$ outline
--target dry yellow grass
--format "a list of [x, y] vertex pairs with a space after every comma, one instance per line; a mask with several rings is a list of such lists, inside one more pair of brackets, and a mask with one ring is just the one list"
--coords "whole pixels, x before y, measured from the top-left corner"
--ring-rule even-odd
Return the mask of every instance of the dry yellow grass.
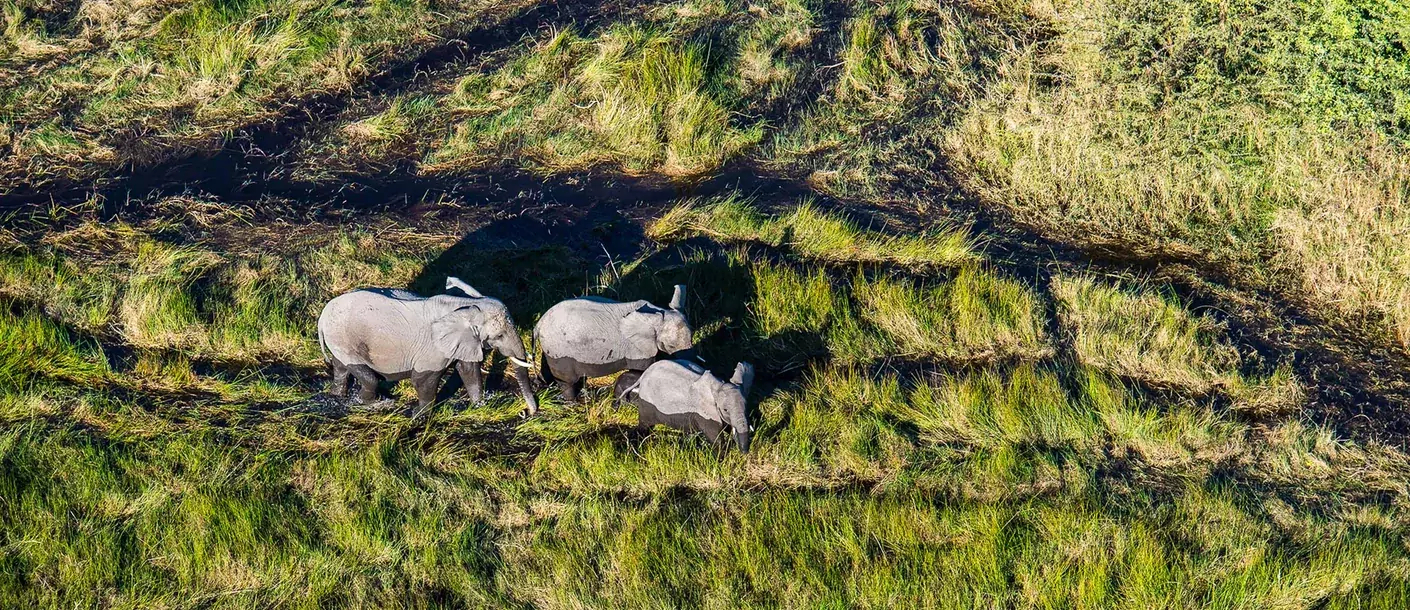
[[1382, 329], [1405, 350], [1410, 353], [1410, 159], [1399, 145], [1368, 138], [1331, 149], [1311, 146], [1286, 160], [1302, 176], [1299, 206], [1278, 209], [1272, 224], [1276, 247], [1272, 260], [1292, 272], [1297, 293], [1333, 309], [1342, 316]]
[[[1268, 49], [1266, 68], [1243, 81], [1234, 80], [1245, 66], [1225, 67], [1229, 74], [1190, 76], [1222, 83], [1206, 96], [1170, 92], [1166, 74], [1120, 65], [1129, 38], [1147, 36], [1141, 28], [1163, 26], [1120, 21], [1127, 7], [1102, 0], [1072, 0], [1053, 4], [1048, 14], [1058, 34], [1050, 45], [1006, 58], [1003, 77], [945, 139], [962, 184], [1026, 225], [1083, 247], [1112, 245], [1153, 261], [1172, 256], [1234, 270], [1253, 286], [1274, 288], [1308, 301], [1318, 311], [1406, 349], [1410, 317], [1410, 198], [1405, 145], [1378, 132], [1353, 95], [1319, 81], [1297, 84], [1276, 79], [1324, 68], [1295, 49]], [[1180, 23], [1167, 25], [1172, 46], [1191, 49], [1194, 64], [1219, 25], [1202, 24], [1202, 10], [1178, 3], [1151, 13]], [[1262, 18], [1273, 19], [1303, 10], [1281, 2]], [[1319, 104], [1299, 113], [1287, 109], [1309, 99]], [[1296, 36], [1320, 36], [1306, 25]], [[1166, 53], [1173, 65], [1186, 56]], [[1061, 74], [1054, 85], [1043, 76]], [[1328, 127], [1353, 121], [1347, 128]]]

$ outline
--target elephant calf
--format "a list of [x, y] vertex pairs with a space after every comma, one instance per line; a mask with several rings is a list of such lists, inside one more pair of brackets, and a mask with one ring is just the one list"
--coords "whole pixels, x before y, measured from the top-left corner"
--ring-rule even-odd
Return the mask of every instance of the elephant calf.
[[576, 298], [560, 302], [544, 313], [534, 330], [534, 337], [542, 350], [544, 361], [541, 372], [546, 380], [556, 380], [566, 400], [577, 401], [585, 378], [604, 376], [626, 370], [643, 371], [662, 354], [684, 356], [693, 348], [692, 331], [684, 312], [686, 286], [676, 285], [669, 309], [660, 308], [644, 300], [624, 303], [597, 297]]
[[615, 391], [618, 400], [636, 405], [639, 416], [638, 427], [645, 430], [659, 423], [679, 430], [703, 432], [712, 442], [717, 442], [724, 427], [730, 427], [740, 451], [748, 452], [753, 432], [746, 415], [746, 401], [754, 375], [753, 368], [749, 363], [738, 363], [730, 382], [723, 382], [695, 363], [678, 360], [663, 360], [653, 364], [641, 373], [629, 372], [622, 375], [616, 383]]
[[494, 348], [514, 362], [514, 372], [530, 414], [537, 413], [537, 403], [529, 382], [527, 352], [503, 302], [486, 297], [456, 278], [447, 278], [447, 289], [456, 288], [467, 296], [439, 295], [426, 298], [407, 291], [380, 288], [362, 289], [335, 297], [325, 306], [318, 321], [318, 334], [325, 361], [331, 365], [333, 373], [331, 393], [339, 397], [346, 396], [351, 375], [360, 385], [359, 401], [366, 403], [375, 400], [378, 378], [396, 381], [409, 378], [415, 387], [420, 408], [434, 403], [441, 379], [450, 365], [454, 363], [472, 402], [478, 403], [482, 397], [481, 365], [487, 348]]

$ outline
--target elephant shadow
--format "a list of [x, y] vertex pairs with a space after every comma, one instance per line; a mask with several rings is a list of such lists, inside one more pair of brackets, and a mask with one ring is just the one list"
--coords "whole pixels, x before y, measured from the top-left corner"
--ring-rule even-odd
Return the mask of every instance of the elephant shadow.
[[640, 226], [617, 211], [598, 207], [577, 218], [552, 217], [524, 214], [491, 222], [467, 234], [427, 263], [408, 284], [408, 289], [419, 294], [430, 295], [446, 292], [446, 277], [458, 277], [484, 294], [502, 300], [521, 329], [529, 328], [549, 307], [566, 298], [598, 293], [605, 272], [609, 278], [626, 261], [637, 256], [647, 240]]
[[[457, 277], [485, 295], [502, 300], [525, 340], [536, 322], [546, 310], [563, 299], [602, 292], [627, 261], [637, 256], [647, 241], [643, 229], [617, 209], [606, 205], [548, 210], [529, 210], [512, 217], [495, 220], [470, 232], [427, 262], [405, 287], [421, 295], [460, 294], [457, 289], [446, 289], [446, 278]], [[506, 384], [506, 359], [497, 355], [489, 359], [485, 391], [511, 390], [512, 382]], [[451, 374], [437, 393], [438, 403], [453, 399], [463, 385], [458, 375]]]
[[[674, 284], [687, 285], [687, 315], [697, 334], [697, 347], [713, 374], [722, 379], [729, 379], [737, 362], [752, 362], [758, 372], [749, 415], [758, 417], [757, 401], [779, 384], [797, 376], [815, 359], [826, 354], [826, 343], [820, 333], [792, 330], [762, 336], [750, 324], [750, 306], [756, 299], [755, 269], [749, 257], [736, 255], [737, 249], [700, 237], [665, 246], [647, 239], [641, 223], [627, 217], [620, 209], [596, 209], [574, 218], [525, 214], [488, 223], [466, 235], [431, 259], [406, 286], [422, 295], [445, 293], [445, 278], [453, 276], [504, 302], [525, 339], [544, 311], [563, 300], [588, 294], [620, 300], [645, 299], [662, 306], [669, 301]], [[514, 390], [506, 372], [506, 358], [492, 357], [486, 380], [486, 391]], [[453, 400], [463, 385], [458, 375], [450, 375], [437, 395], [438, 403]]]

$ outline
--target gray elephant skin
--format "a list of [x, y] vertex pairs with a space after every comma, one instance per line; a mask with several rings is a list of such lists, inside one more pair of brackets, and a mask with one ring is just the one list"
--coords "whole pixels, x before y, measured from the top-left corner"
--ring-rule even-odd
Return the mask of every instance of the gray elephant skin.
[[410, 378], [416, 390], [419, 406], [425, 408], [435, 401], [441, 380], [450, 365], [454, 363], [471, 401], [478, 404], [482, 397], [481, 365], [487, 349], [495, 349], [513, 362], [515, 376], [530, 414], [537, 413], [537, 403], [529, 381], [527, 352], [504, 303], [485, 296], [455, 277], [447, 279], [447, 289], [458, 289], [464, 296], [445, 294], [427, 298], [407, 291], [381, 288], [360, 289], [334, 298], [324, 308], [318, 321], [318, 334], [325, 361], [333, 368], [331, 395], [346, 397], [351, 377], [358, 379], [360, 402], [375, 401], [378, 378], [395, 382]]
[[717, 444], [724, 427], [730, 427], [739, 450], [748, 452], [753, 431], [747, 419], [746, 404], [754, 373], [752, 364], [738, 363], [730, 382], [723, 382], [696, 363], [680, 360], [662, 360], [653, 364], [642, 373], [628, 372], [617, 379], [615, 390], [618, 400], [637, 406], [639, 419], [638, 428], [647, 429], [658, 424], [690, 432], [700, 432]]
[[543, 354], [541, 373], [545, 381], [556, 380], [566, 400], [576, 401], [585, 378], [604, 376], [626, 370], [643, 371], [662, 355], [689, 355], [693, 347], [692, 331], [684, 313], [685, 286], [677, 285], [669, 308], [661, 308], [646, 301], [620, 302], [597, 297], [585, 297], [566, 300], [551, 307], [540, 319], [534, 330], [534, 337]]

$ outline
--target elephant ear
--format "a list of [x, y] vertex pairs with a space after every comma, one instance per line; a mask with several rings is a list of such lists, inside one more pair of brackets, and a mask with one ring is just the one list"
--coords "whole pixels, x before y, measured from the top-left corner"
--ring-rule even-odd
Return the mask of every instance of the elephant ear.
[[626, 344], [625, 358], [637, 360], [653, 358], [659, 352], [656, 338], [657, 330], [664, 320], [664, 312], [652, 310], [648, 304], [624, 316], [620, 324], [620, 329]]
[[691, 385], [690, 394], [692, 402], [700, 413], [706, 417], [718, 421], [728, 423], [727, 414], [723, 413], [716, 396], [718, 387], [722, 384], [709, 373], [705, 372]]
[[479, 308], [472, 306], [466, 306], [455, 310], [433, 321], [431, 325], [433, 345], [449, 359], [468, 362], [480, 362], [484, 360], [483, 346], [477, 322], [480, 315]]
[[754, 368], [751, 363], [743, 362], [739, 362], [730, 381], [731, 384], [738, 386], [742, 394], [747, 397], [751, 388], [754, 377]]

